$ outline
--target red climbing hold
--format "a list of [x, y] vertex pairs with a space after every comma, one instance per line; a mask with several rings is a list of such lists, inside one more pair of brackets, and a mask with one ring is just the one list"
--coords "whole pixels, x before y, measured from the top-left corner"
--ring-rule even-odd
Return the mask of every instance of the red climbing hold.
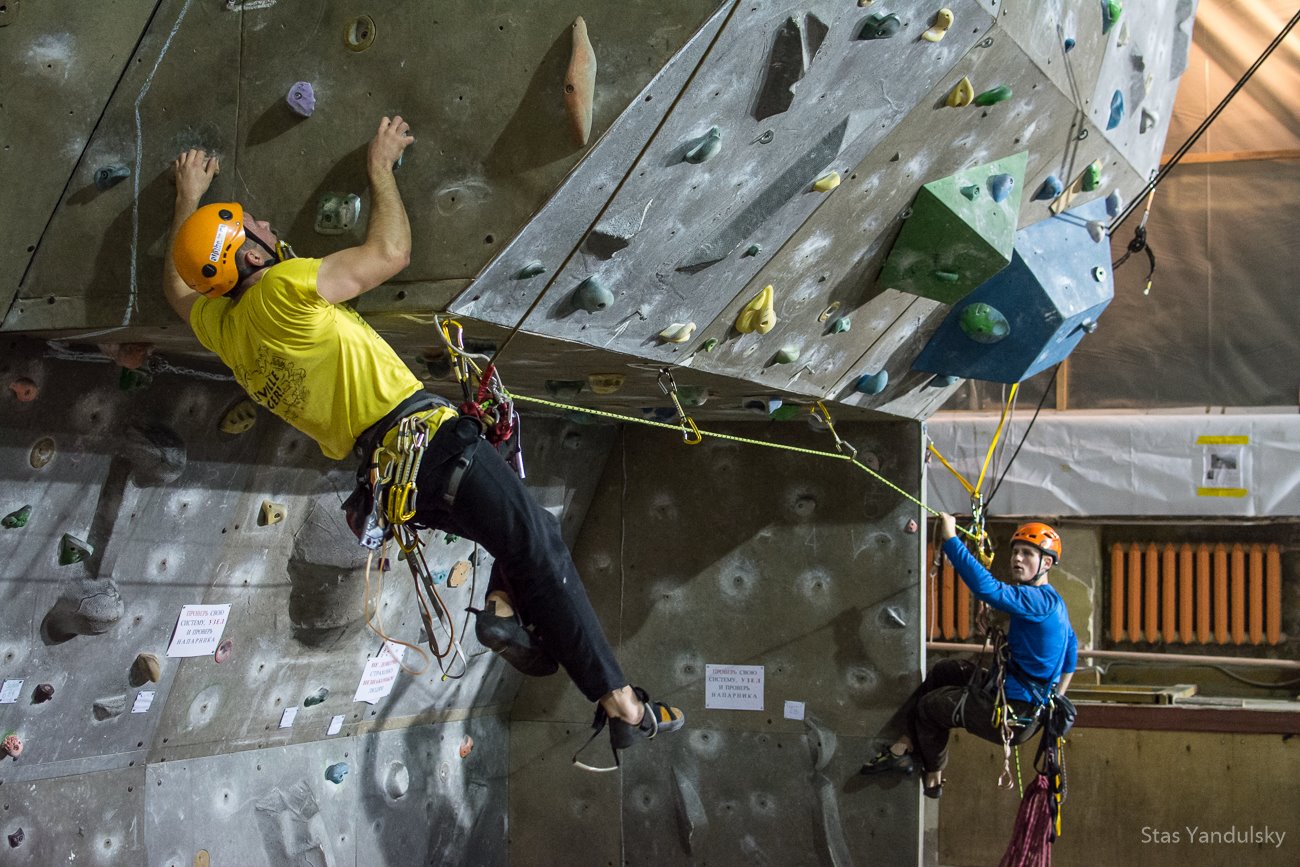
[[469, 756], [473, 749], [474, 745], [474, 741], [472, 737], [466, 734], [459, 748], [459, 756], [463, 759]]
[[233, 651], [233, 641], [230, 639], [225, 639], [219, 644], [214, 653], [214, 659], [217, 664], [223, 663], [229, 659]]
[[39, 389], [34, 381], [26, 377], [22, 377], [11, 382], [9, 388], [19, 402], [30, 402], [35, 400], [38, 395]]

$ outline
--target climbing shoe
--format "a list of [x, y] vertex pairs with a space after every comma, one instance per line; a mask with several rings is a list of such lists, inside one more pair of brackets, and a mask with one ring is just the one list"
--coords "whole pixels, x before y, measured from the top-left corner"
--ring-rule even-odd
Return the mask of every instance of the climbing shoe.
[[864, 764], [859, 772], [868, 775], [895, 771], [909, 774], [913, 773], [913, 763], [910, 755], [906, 754], [899, 756], [892, 753], [888, 748], [884, 748], [879, 753]]
[[476, 615], [475, 633], [480, 643], [502, 657], [513, 667], [527, 676], [542, 677], [555, 673], [558, 669], [558, 664], [539, 644], [534, 636], [523, 625], [517, 616], [497, 616], [496, 611], [496, 600], [488, 600], [483, 610], [472, 608], [467, 609]]
[[933, 786], [923, 786], [923, 793], [927, 798], [938, 799], [942, 796], [944, 781], [941, 780], [939, 783]]
[[[685, 724], [685, 714], [678, 708], [651, 700], [644, 688], [633, 686], [633, 691], [643, 708], [642, 718], [637, 725], [609, 717], [604, 708], [597, 705], [593, 722], [591, 736], [574, 755], [573, 764], [586, 770], [601, 772], [617, 770], [620, 765], [620, 751], [632, 747], [642, 738], [653, 738], [659, 734], [680, 730]], [[603, 768], [592, 767], [579, 761], [577, 756], [597, 737], [608, 723], [611, 747], [615, 766]]]

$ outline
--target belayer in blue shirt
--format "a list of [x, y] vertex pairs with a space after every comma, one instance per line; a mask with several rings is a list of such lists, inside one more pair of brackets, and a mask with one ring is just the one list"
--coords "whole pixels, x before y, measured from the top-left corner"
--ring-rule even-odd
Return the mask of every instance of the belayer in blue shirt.
[[[1006, 641], [1008, 656], [1004, 682], [1005, 694], [1015, 719], [1011, 743], [1018, 744], [1030, 738], [1040, 727], [1042, 710], [1054, 692], [1064, 696], [1076, 666], [1077, 642], [1063, 598], [1048, 582], [1048, 571], [1061, 560], [1061, 537], [1048, 525], [1036, 522], [1023, 525], [1013, 534], [1009, 582], [996, 580], [956, 537], [956, 523], [952, 515], [942, 514], [939, 521], [944, 553], [977, 599], [1011, 616]], [[910, 771], [918, 757], [924, 774], [923, 789], [927, 797], [938, 798], [942, 792], [942, 772], [946, 765], [949, 730], [959, 727], [994, 743], [1002, 743], [1002, 730], [995, 720], [997, 698], [988, 672], [978, 670], [973, 661], [946, 659], [938, 662], [902, 708], [907, 733], [864, 765], [861, 772]]]

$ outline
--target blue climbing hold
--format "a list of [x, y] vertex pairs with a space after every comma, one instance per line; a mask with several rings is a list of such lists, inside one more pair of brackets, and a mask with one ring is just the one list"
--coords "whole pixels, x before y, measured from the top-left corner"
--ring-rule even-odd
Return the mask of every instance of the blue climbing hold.
[[1113, 218], [1118, 216], [1123, 206], [1123, 198], [1121, 193], [1117, 190], [1111, 193], [1106, 197], [1105, 204], [1107, 215]]
[[930, 387], [945, 388], [957, 383], [960, 379], [960, 377], [949, 375], [936, 375], [928, 384]]
[[1067, 52], [1071, 51], [1076, 45], [1076, 40], [1071, 37], [1066, 37], [1063, 42], [1064, 50]]
[[994, 202], [1001, 203], [1007, 199], [1014, 184], [1014, 177], [1010, 174], [1003, 173], [994, 175], [989, 180], [989, 191]]
[[861, 393], [871, 395], [880, 394], [887, 387], [889, 379], [888, 372], [883, 369], [877, 372], [866, 374], [859, 377], [855, 384], [855, 390]]
[[587, 278], [579, 284], [575, 291], [572, 299], [575, 306], [589, 313], [593, 313], [606, 309], [614, 300], [613, 293], [605, 287], [602, 280], [594, 275]]
[[1060, 196], [1064, 189], [1061, 181], [1056, 175], [1052, 174], [1046, 178], [1035, 196], [1035, 200], [1052, 200]]
[[325, 772], [325, 778], [332, 783], [336, 784], [340, 784], [350, 769], [346, 762], [340, 762], [328, 766]]
[[1122, 92], [1117, 89], [1113, 94], [1110, 105], [1110, 113], [1106, 128], [1109, 130], [1116, 128], [1121, 122], [1124, 116], [1125, 108], [1124, 98]]

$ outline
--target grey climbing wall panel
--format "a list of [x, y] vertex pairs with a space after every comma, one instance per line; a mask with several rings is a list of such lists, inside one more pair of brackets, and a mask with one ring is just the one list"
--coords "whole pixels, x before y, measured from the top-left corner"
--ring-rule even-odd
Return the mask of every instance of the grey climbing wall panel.
[[[5, 835], [21, 824], [34, 846], [15, 853], [37, 864], [43, 851], [83, 851], [77, 824], [111, 842], [123, 862], [169, 863], [175, 848], [189, 865], [199, 847], [211, 849], [215, 863], [285, 863], [244, 858], [266, 840], [233, 832], [255, 820], [253, 803], [277, 787], [293, 805], [292, 787], [308, 779], [324, 815], [348, 841], [333, 840], [335, 863], [378, 864], [368, 853], [408, 842], [411, 852], [460, 852], [481, 847], [488, 863], [502, 863], [507, 731], [504, 721], [521, 677], [468, 635], [462, 635], [469, 666], [462, 679], [443, 682], [436, 669], [398, 680], [391, 695], [372, 706], [351, 701], [365, 663], [381, 646], [363, 619], [365, 558], [343, 523], [339, 505], [352, 486], [353, 468], [325, 460], [306, 438], [259, 410], [252, 430], [237, 436], [218, 432], [216, 423], [240, 394], [234, 385], [160, 372], [146, 390], [122, 391], [119, 369], [102, 360], [57, 360], [41, 353], [42, 344], [10, 341], [0, 362], [4, 382], [27, 377], [39, 391], [34, 401], [20, 404], [7, 389], [0, 431], [0, 514], [32, 505], [26, 526], [0, 529], [0, 591], [9, 602], [0, 609], [0, 679], [24, 681], [16, 703], [0, 705], [0, 731], [16, 731], [26, 744], [20, 760], [0, 763], [0, 786], [25, 800], [4, 814]], [[529, 483], [541, 503], [560, 516], [567, 538], [575, 539], [615, 430], [539, 419], [526, 425]], [[431, 533], [428, 560], [461, 632], [469, 619], [464, 606], [482, 601], [492, 559], [468, 542]], [[227, 658], [165, 656], [182, 604], [232, 604], [223, 637], [232, 643]], [[389, 635], [416, 642], [421, 629], [404, 563], [396, 563], [379, 590], [377, 569], [371, 575], [373, 602]], [[397, 760], [409, 766], [412, 800], [391, 804], [373, 779]], [[132, 679], [131, 668], [138, 653], [154, 653], [162, 661], [157, 683]], [[91, 553], [81, 562], [59, 565], [60, 542], [66, 532], [86, 543]], [[340, 789], [325, 781], [324, 768], [348, 750], [352, 772]], [[140, 783], [147, 766], [151, 800], [108, 794]], [[456, 562], [474, 561], [466, 582], [452, 589], [446, 577]], [[259, 519], [265, 500], [282, 505], [284, 520], [263, 525]], [[478, 744], [464, 761], [457, 754], [466, 733]], [[50, 701], [32, 700], [38, 683], [54, 687]], [[148, 712], [132, 712], [144, 692], [155, 693]], [[32, 467], [33, 448], [48, 437], [52, 445], [37, 448], [46, 463]], [[429, 826], [403, 819], [406, 810], [434, 821]], [[338, 735], [326, 735], [333, 717], [343, 716]], [[292, 726], [280, 728], [288, 708], [297, 708]], [[244, 812], [237, 814], [220, 796], [225, 790]], [[383, 833], [374, 823], [398, 823]]]
[[[920, 678], [921, 536], [905, 532], [919, 509], [871, 478], [840, 463], [716, 440], [688, 448], [665, 434], [628, 427], [610, 459], [575, 552], [575, 560], [629, 679], [686, 711], [689, 727], [626, 752], [622, 776], [582, 777], [574, 789], [556, 793], [555, 784], [590, 725], [590, 706], [558, 678], [525, 682], [512, 714], [511, 864], [535, 864], [627, 858], [686, 863], [872, 863], [875, 853], [889, 851], [889, 863], [914, 863], [918, 856], [919, 793], [914, 784], [868, 784], [854, 772], [891, 713]], [[842, 425], [841, 433], [887, 476], [911, 491], [921, 482], [919, 427], [896, 423]], [[707, 664], [762, 665], [766, 675], [762, 712], [706, 709], [704, 681]], [[781, 441], [815, 447], [816, 435], [779, 425]], [[802, 702], [817, 726], [783, 717], [785, 700]], [[591, 764], [608, 764], [608, 740], [603, 736], [582, 755]], [[728, 426], [733, 433], [766, 438], [763, 426]]]

